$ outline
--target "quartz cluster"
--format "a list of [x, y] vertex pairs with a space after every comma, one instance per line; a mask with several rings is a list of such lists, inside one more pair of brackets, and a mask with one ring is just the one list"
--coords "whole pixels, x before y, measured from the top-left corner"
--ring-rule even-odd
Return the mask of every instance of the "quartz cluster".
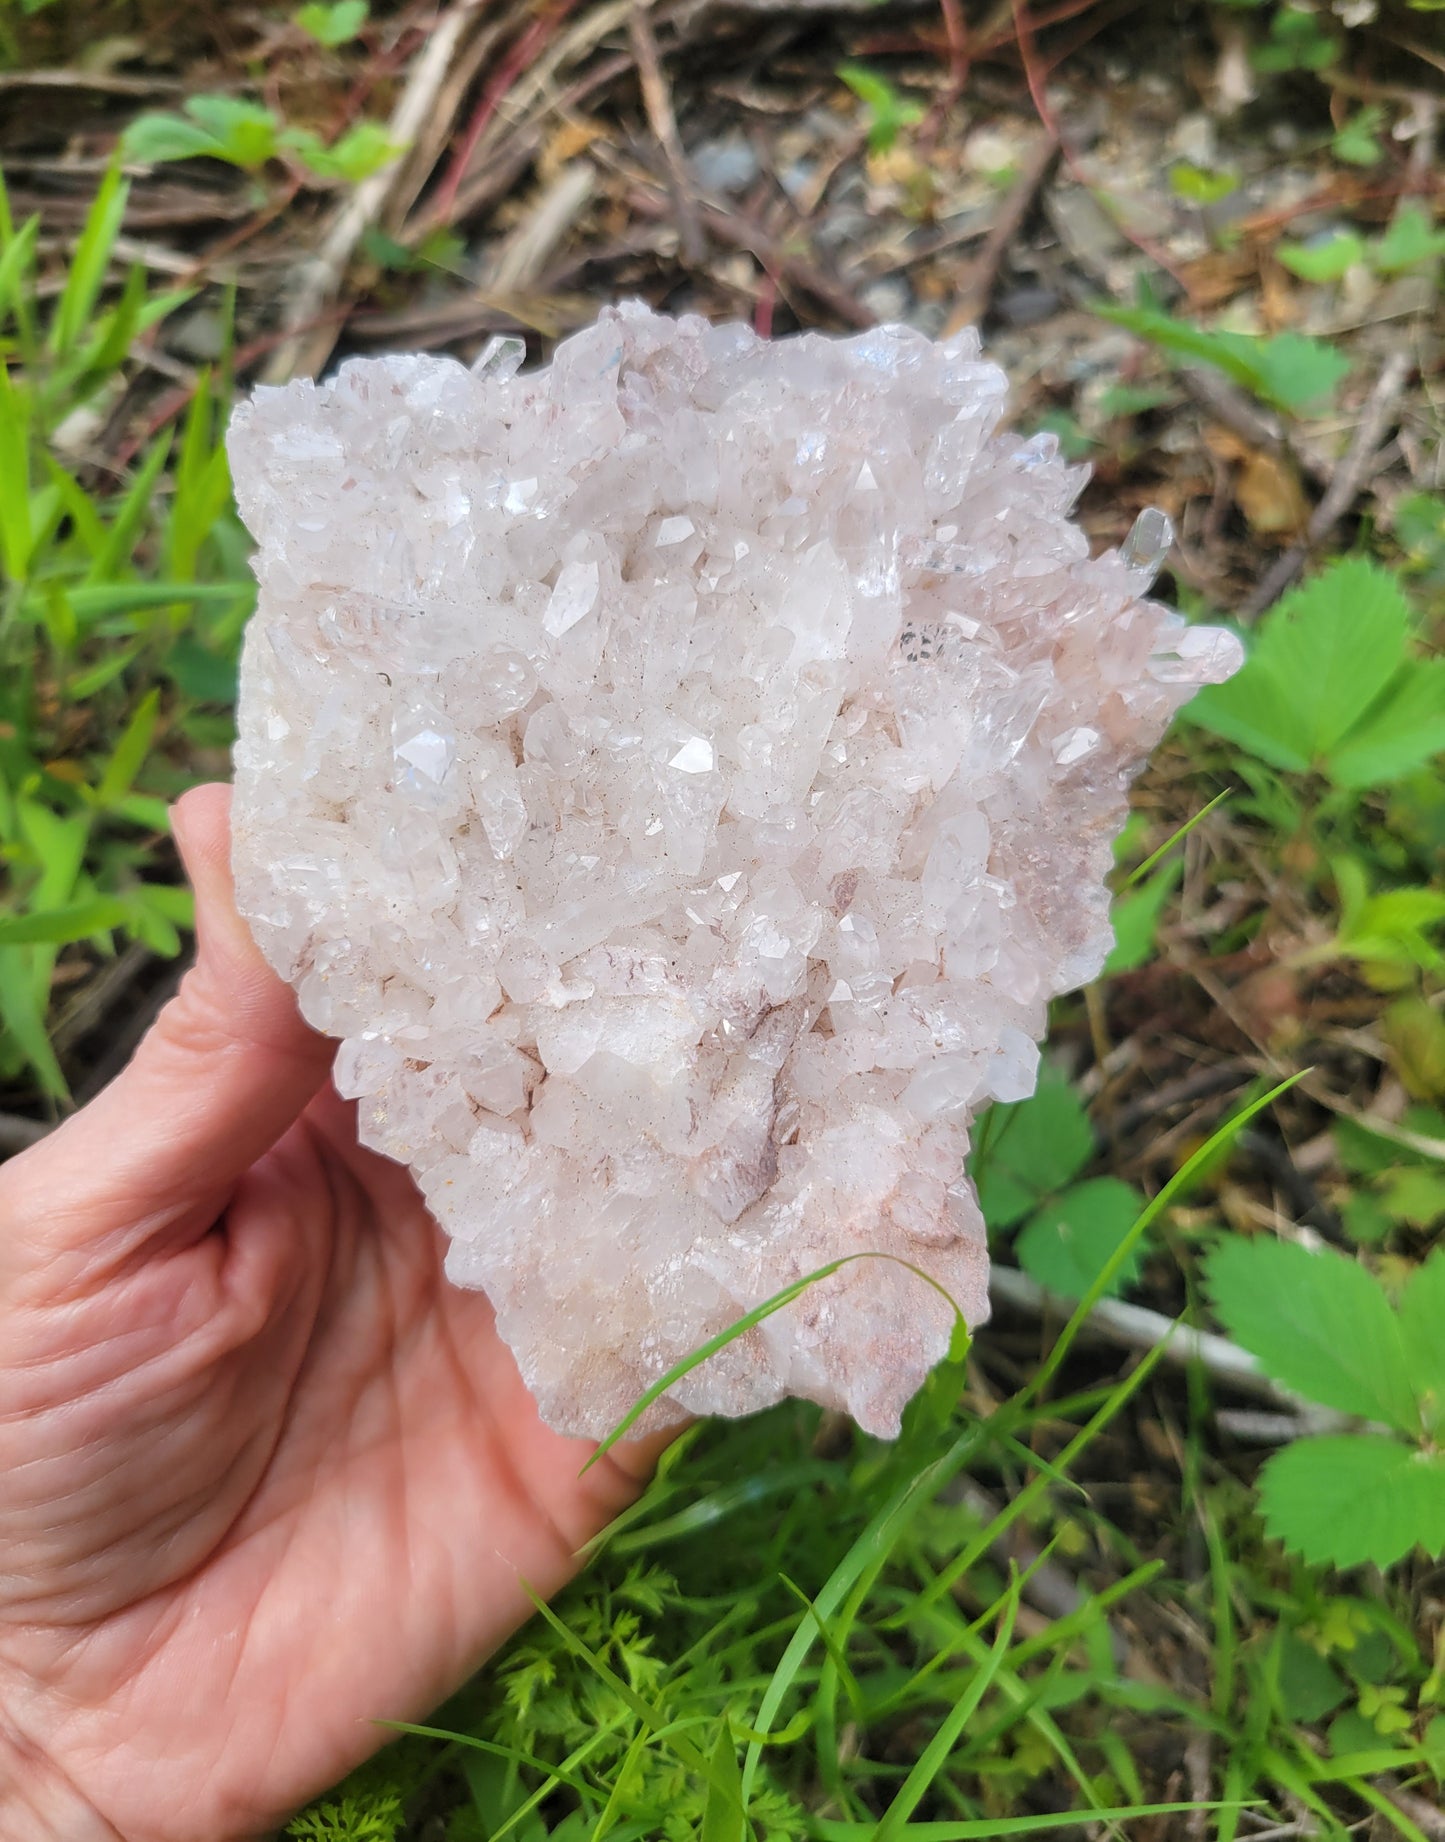
[[1031, 1092], [1048, 999], [1098, 973], [1110, 946], [1106, 876], [1130, 778], [1191, 690], [1236, 668], [1237, 642], [1143, 599], [1170, 537], [1163, 515], [1145, 513], [1126, 547], [1096, 559], [1068, 513], [1084, 479], [1047, 437], [997, 434], [1007, 383], [969, 334], [938, 344], [904, 328], [767, 343], [749, 330], [622, 305], [525, 374], [519, 341], [495, 341], [473, 368], [435, 356], [350, 361], [331, 382], [261, 390], [235, 414], [229, 442], [241, 511], [258, 541], [259, 608], [244, 641], [234, 847], [241, 911], [315, 1027], [340, 1038], [336, 1085], [359, 1100], [363, 1141], [408, 1164], [450, 1241], [450, 1277], [484, 1290], [547, 1421], [568, 1432], [602, 1435], [654, 1380], [763, 1299], [841, 1255], [868, 1253], [694, 1367], [651, 1412], [745, 1412], [792, 1393], [845, 1409], [883, 1435], [949, 1341], [953, 1313], [921, 1268], [976, 1322], [988, 1310], [985, 1232], [964, 1165], [975, 1110]]

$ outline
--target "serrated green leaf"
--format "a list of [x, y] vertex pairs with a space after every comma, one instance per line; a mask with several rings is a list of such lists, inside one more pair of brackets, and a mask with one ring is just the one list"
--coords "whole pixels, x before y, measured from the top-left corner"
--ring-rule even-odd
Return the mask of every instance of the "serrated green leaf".
[[1445, 657], [1411, 661], [1387, 691], [1330, 752], [1327, 767], [1330, 778], [1343, 789], [1356, 790], [1391, 784], [1445, 750]]
[[1331, 1249], [1311, 1250], [1297, 1244], [1264, 1237], [1225, 1236], [1220, 1240], [1207, 1261], [1207, 1284], [1214, 1308], [1232, 1338], [1257, 1358], [1270, 1377], [1313, 1402], [1417, 1435], [1421, 1427], [1398, 1317], [1370, 1272], [1346, 1256]]
[[1437, 1440], [1445, 1430], [1445, 1247], [1439, 1247], [1414, 1271], [1401, 1297], [1399, 1315], [1408, 1372], [1426, 1427]]
[[1325, 341], [1294, 332], [1284, 332], [1263, 339], [1255, 356], [1261, 378], [1261, 395], [1285, 409], [1298, 413], [1322, 408], [1333, 400], [1337, 387], [1350, 370], [1350, 359], [1343, 350]]
[[1264, 336], [1203, 329], [1152, 306], [1130, 308], [1101, 303], [1093, 311], [1146, 339], [1184, 362], [1213, 365], [1258, 396], [1284, 409], [1297, 412], [1326, 403], [1349, 368], [1349, 358], [1334, 345], [1293, 332]]
[[1434, 1557], [1445, 1549], [1445, 1455], [1425, 1453], [1399, 1440], [1373, 1435], [1344, 1435], [1302, 1439], [1269, 1458], [1259, 1478], [1260, 1503], [1268, 1532], [1311, 1562], [1346, 1568], [1371, 1562], [1386, 1568], [1418, 1546]]
[[1282, 600], [1261, 623], [1256, 641], [1243, 669], [1225, 684], [1207, 686], [1187, 705], [1187, 718], [1251, 750], [1273, 766], [1296, 772], [1329, 764], [1335, 750], [1371, 710], [1405, 664], [1411, 612], [1394, 576], [1364, 559], [1346, 557]]
[[[1076, 1184], [1044, 1204], [1019, 1235], [1015, 1244], [1020, 1264], [1044, 1289], [1072, 1302], [1087, 1291], [1131, 1229], [1145, 1201], [1133, 1186], [1114, 1177], [1101, 1177]], [[1104, 1292], [1106, 1296], [1116, 1296], [1137, 1280], [1141, 1260], [1136, 1250], [1126, 1258]]]
[[[1075, 1177], [1094, 1154], [1094, 1133], [1084, 1108], [1067, 1080], [1046, 1063], [1041, 1069], [1036, 1092], [1026, 1100], [992, 1107], [976, 1127], [974, 1167], [982, 1198], [997, 1174], [1007, 1174], [1018, 1191], [1028, 1194], [1031, 1206]], [[991, 1217], [990, 1226], [1011, 1225], [997, 1217]]]

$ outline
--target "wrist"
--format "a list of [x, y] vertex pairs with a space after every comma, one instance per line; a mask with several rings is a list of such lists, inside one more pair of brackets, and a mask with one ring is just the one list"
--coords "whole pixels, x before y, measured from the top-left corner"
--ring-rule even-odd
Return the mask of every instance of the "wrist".
[[7, 1842], [125, 1842], [122, 1837], [39, 1748], [32, 1745], [12, 1725], [0, 1706], [0, 1836]]

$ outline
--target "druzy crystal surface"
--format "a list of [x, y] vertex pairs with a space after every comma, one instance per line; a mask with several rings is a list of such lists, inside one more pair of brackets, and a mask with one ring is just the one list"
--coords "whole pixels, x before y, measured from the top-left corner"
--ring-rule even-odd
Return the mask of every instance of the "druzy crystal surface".
[[1124, 550], [1095, 559], [1068, 513], [1083, 480], [1046, 438], [996, 434], [1007, 386], [970, 334], [939, 345], [903, 328], [781, 341], [625, 305], [561, 346], [548, 369], [519, 375], [520, 345], [497, 342], [471, 370], [442, 357], [353, 360], [331, 382], [260, 390], [235, 416], [229, 444], [241, 509], [259, 544], [260, 600], [243, 655], [234, 850], [241, 910], [313, 1025], [342, 1039], [335, 1082], [359, 1103], [364, 1142], [408, 1164], [450, 1241], [448, 1274], [485, 1292], [547, 1420], [566, 1431], [601, 1435], [663, 1372], [788, 1282], [846, 1254], [896, 1255], [850, 1262], [681, 1379], [652, 1413], [745, 1412], [792, 1393], [842, 1408], [885, 1435], [950, 1337], [950, 1305], [910, 1268], [928, 1272], [975, 1323], [988, 1309], [985, 1233], [964, 1165], [973, 1113], [1031, 1092], [1048, 998], [1096, 975], [1111, 945], [1105, 877], [1130, 778], [1192, 688], [1236, 667], [1237, 643], [1142, 599], [1169, 540], [1167, 521], [1147, 513]]

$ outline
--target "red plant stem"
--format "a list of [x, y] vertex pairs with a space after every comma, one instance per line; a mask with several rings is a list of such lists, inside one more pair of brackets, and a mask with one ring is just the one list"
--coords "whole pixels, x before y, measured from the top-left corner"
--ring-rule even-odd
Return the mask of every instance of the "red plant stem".
[[[1057, 64], [1045, 65], [1038, 54], [1035, 32], [1039, 23], [1030, 17], [1028, 0], [1012, 0], [1015, 34], [1026, 82], [1041, 123], [1057, 141], [1064, 162], [1074, 180], [1087, 190], [1093, 190], [1082, 172], [1071, 144], [1061, 131], [1055, 114], [1047, 98], [1045, 83]], [[1131, 231], [1126, 223], [1116, 220], [1121, 233], [1138, 249], [1174, 279], [1186, 296], [1192, 296], [1188, 283], [1164, 250], [1152, 240]], [[1074, 11], [1085, 11], [1096, 0], [1066, 0]], [[1060, 15], [1056, 12], [1051, 18], [1056, 21]]]
[[428, 215], [429, 222], [435, 225], [449, 222], [459, 187], [483, 134], [509, 90], [547, 40], [550, 33], [572, 9], [577, 0], [558, 0], [548, 11], [538, 16], [516, 41], [480, 97], [476, 109], [439, 185]]

